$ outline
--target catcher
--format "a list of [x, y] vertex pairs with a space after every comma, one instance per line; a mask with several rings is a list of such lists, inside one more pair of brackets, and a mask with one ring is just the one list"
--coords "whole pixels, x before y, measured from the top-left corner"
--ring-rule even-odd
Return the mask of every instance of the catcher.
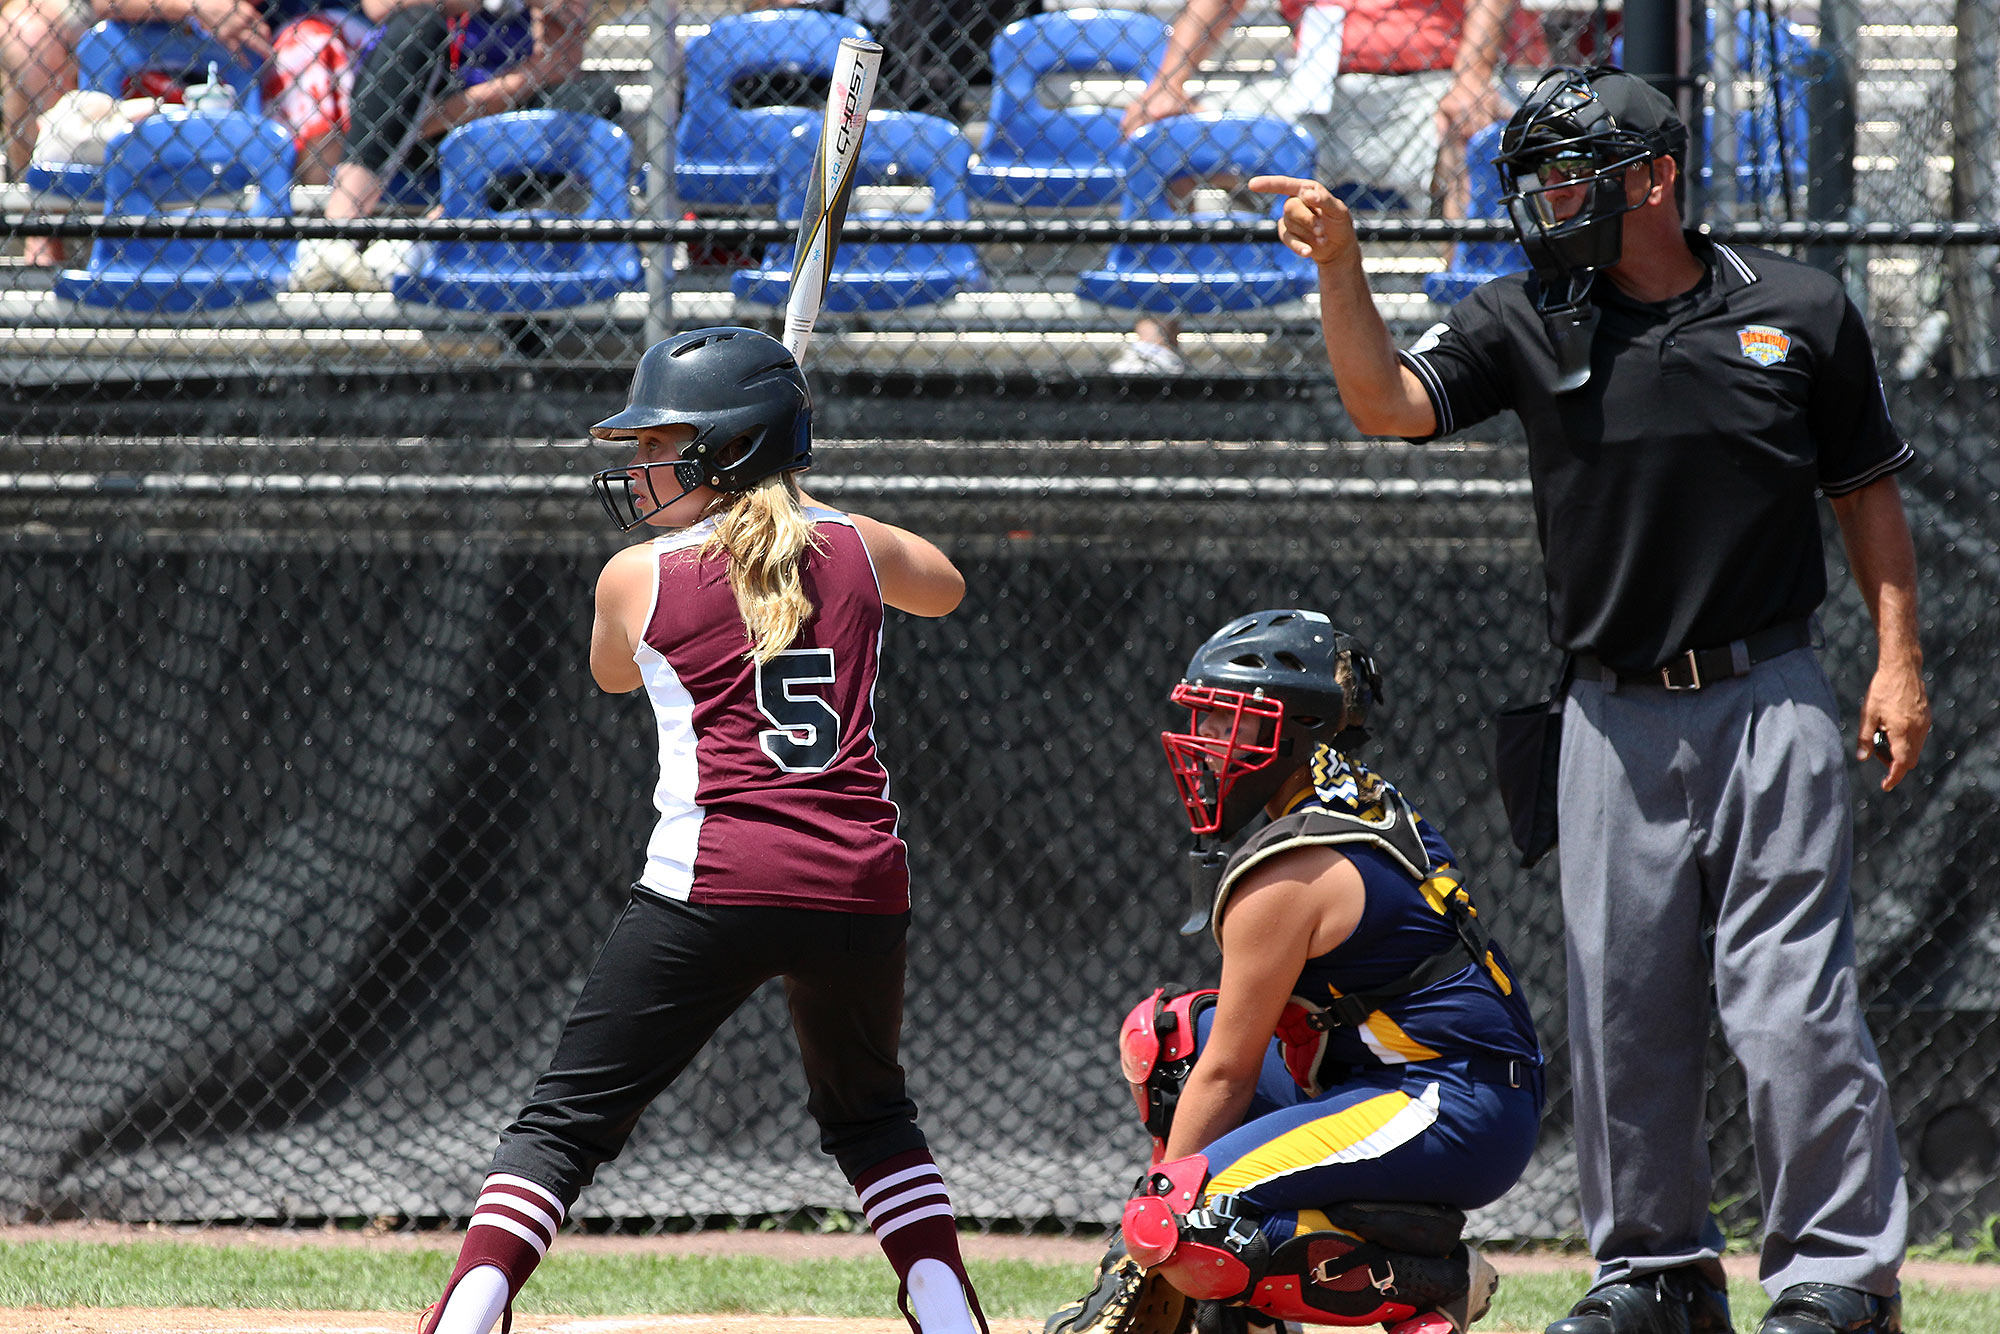
[[[1188, 729], [1161, 738], [1196, 841], [1196, 910], [1184, 933], [1210, 927], [1223, 955], [1218, 989], [1161, 988], [1127, 1015], [1120, 1036], [1121, 1064], [1155, 1148], [1088, 1296], [1051, 1316], [1046, 1334], [1176, 1334], [1193, 1322], [1207, 1334], [1284, 1321], [1347, 1326], [1383, 1323], [1395, 1334], [1460, 1334], [1486, 1311], [1498, 1277], [1460, 1238], [1465, 1211], [1494, 1201], [1516, 1182], [1534, 1148], [1542, 1099], [1541, 1059], [1528, 1007], [1506, 959], [1475, 910], [1450, 847], [1394, 786], [1352, 757], [1381, 698], [1380, 676], [1366, 649], [1314, 611], [1272, 610], [1235, 619], [1199, 648], [1171, 699], [1191, 712]], [[1218, 849], [1263, 811], [1271, 819], [1226, 860]]]

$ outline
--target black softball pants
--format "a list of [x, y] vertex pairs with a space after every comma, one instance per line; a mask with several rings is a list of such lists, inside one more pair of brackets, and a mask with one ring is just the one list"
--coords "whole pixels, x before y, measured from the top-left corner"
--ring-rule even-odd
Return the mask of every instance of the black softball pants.
[[876, 915], [784, 908], [702, 906], [670, 900], [636, 891], [599, 956], [558, 1041], [554, 1056], [519, 1116], [503, 1133], [491, 1170], [515, 1173], [546, 1185], [570, 1206], [603, 1163], [619, 1155], [643, 1110], [683, 1071], [726, 1019], [765, 981], [781, 977], [808, 1085], [808, 1110], [820, 1127], [820, 1148], [834, 1157], [849, 1181], [891, 1156], [927, 1147], [898, 1059], [909, 914]]

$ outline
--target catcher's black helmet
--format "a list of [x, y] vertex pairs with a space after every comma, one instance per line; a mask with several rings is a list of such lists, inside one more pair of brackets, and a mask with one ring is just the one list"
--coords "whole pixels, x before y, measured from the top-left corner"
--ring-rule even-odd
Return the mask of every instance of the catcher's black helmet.
[[[1626, 202], [1624, 178], [1627, 169], [1661, 156], [1682, 157], [1688, 135], [1668, 97], [1643, 79], [1612, 66], [1555, 68], [1544, 75], [1507, 123], [1494, 161], [1506, 193], [1505, 202], [1521, 243], [1544, 288], [1563, 300], [1576, 280], [1619, 262], [1622, 244], [1622, 216], [1633, 207]], [[1563, 215], [1551, 195], [1581, 189], [1586, 192], [1576, 211]]]
[[[741, 492], [780, 472], [811, 466], [811, 396], [795, 357], [778, 340], [751, 328], [715, 327], [682, 333], [651, 346], [637, 363], [625, 410], [594, 425], [590, 434], [601, 440], [631, 439], [643, 428], [682, 424], [695, 427], [694, 439], [682, 447], [680, 461], [604, 469], [591, 480], [613, 521], [626, 531], [702, 485], [726, 492]], [[650, 477], [654, 470], [673, 470], [674, 487], [653, 488]], [[677, 489], [678, 493], [661, 502], [660, 494]]]
[[[1368, 739], [1361, 718], [1383, 698], [1379, 674], [1367, 650], [1353, 637], [1335, 629], [1325, 615], [1297, 608], [1255, 612], [1226, 624], [1196, 651], [1171, 699], [1191, 710], [1187, 732], [1164, 732], [1161, 737], [1194, 834], [1228, 839], [1244, 827], [1295, 771], [1308, 762], [1321, 742], [1346, 751]], [[1356, 698], [1350, 698], [1340, 679], [1342, 659], [1347, 659]]]

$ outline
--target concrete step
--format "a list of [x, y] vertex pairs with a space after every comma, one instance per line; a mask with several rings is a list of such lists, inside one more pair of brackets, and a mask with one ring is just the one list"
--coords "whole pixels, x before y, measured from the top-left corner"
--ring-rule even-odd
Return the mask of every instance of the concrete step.
[[[294, 333], [332, 331], [483, 331], [520, 316], [503, 317], [401, 302], [388, 293], [281, 293], [271, 301], [204, 312], [201, 326], [190, 326], [184, 314], [136, 314], [78, 307], [47, 290], [20, 288], [0, 293], [0, 334], [21, 342], [27, 329], [98, 326], [94, 332], [157, 332], [186, 338], [191, 352], [204, 334], [224, 334], [223, 342], [249, 331]], [[1119, 333], [1131, 327], [1132, 312], [1086, 301], [1070, 291], [1042, 289], [965, 292], [943, 303], [896, 312], [822, 313], [820, 328], [904, 332], [930, 337], [949, 336], [953, 330], [1032, 337], [1053, 333]], [[1182, 327], [1190, 331], [1212, 333], [1318, 330], [1318, 301], [1311, 294], [1300, 300], [1250, 311], [1184, 317]], [[670, 295], [677, 320], [698, 319], [708, 323], [759, 322], [776, 317], [774, 308], [738, 301], [729, 290], [683, 284]], [[546, 322], [606, 320], [644, 322], [647, 295], [629, 291], [608, 302], [532, 316]], [[1377, 304], [1388, 318], [1417, 321], [1435, 312], [1419, 290], [1376, 291]]]

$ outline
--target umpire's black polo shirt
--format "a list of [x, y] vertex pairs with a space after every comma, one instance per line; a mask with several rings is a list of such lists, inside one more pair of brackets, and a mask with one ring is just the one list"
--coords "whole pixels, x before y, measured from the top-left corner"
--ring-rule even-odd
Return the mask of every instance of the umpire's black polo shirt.
[[1629, 300], [1601, 275], [1592, 293], [1601, 313], [1587, 386], [1565, 396], [1552, 393], [1557, 366], [1525, 273], [1493, 280], [1472, 293], [1401, 356], [1427, 389], [1442, 436], [1513, 408], [1525, 427], [1539, 534], [1545, 555], [1552, 642], [1565, 649], [1591, 652], [1618, 671], [1649, 671], [1685, 650], [1715, 647], [1814, 611], [1827, 592], [1816, 493], [1839, 496], [1885, 476], [1914, 458], [1891, 425], [1865, 327], [1837, 279], [1769, 251], [1715, 244], [1689, 234], [1708, 275], [1690, 294], [1657, 305]]

